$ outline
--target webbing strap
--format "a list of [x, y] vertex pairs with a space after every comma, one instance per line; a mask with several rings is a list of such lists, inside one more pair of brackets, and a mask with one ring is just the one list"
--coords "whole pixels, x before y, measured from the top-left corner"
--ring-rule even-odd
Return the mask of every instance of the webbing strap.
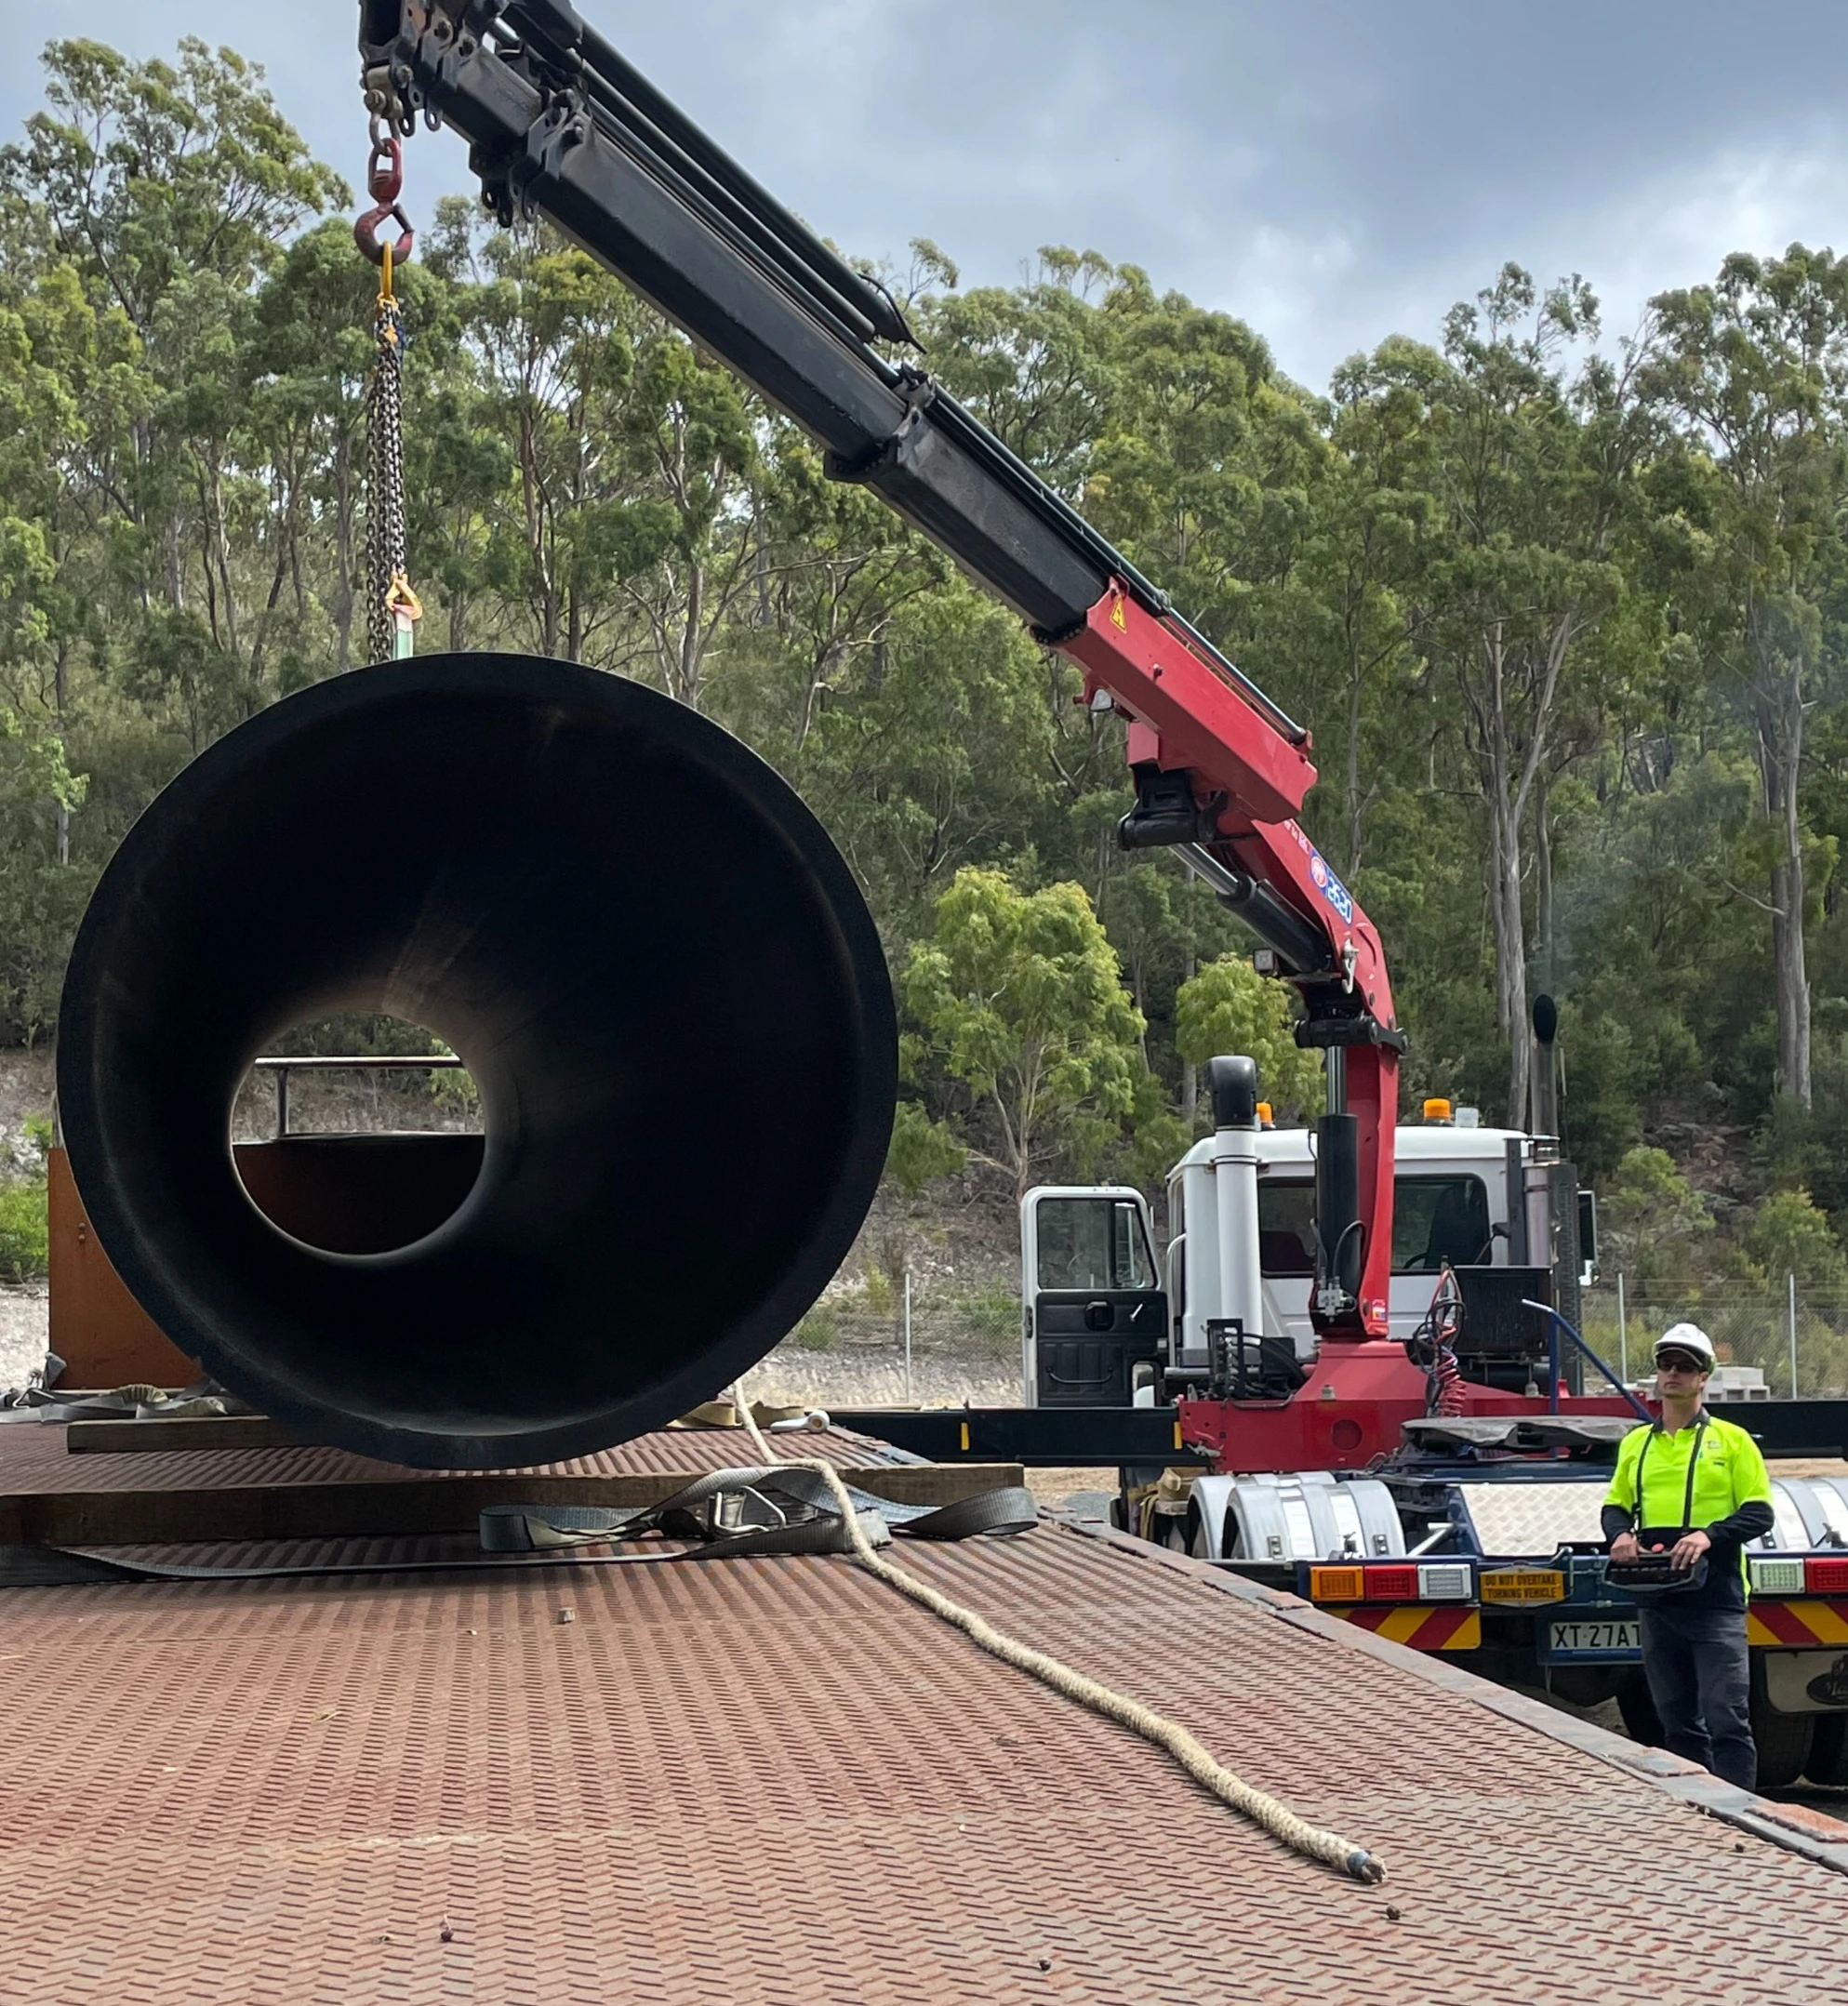
[[[226, 1566], [134, 1560], [95, 1549], [0, 1544], [0, 1588], [154, 1580], [217, 1581], [450, 1572], [516, 1565], [641, 1565], [781, 1555], [836, 1554], [857, 1551], [853, 1534], [824, 1478], [811, 1468], [780, 1465], [711, 1472], [656, 1506], [626, 1508], [565, 1505], [489, 1506], [479, 1520], [483, 1558], [347, 1560], [270, 1565]], [[848, 1489], [860, 1532], [874, 1548], [888, 1545], [893, 1534], [936, 1541], [1017, 1534], [1034, 1525], [1038, 1510], [1030, 1490], [1005, 1486], [938, 1508], [906, 1505]], [[689, 1542], [652, 1551], [592, 1555], [583, 1548], [654, 1537]]]
[[[698, 1541], [676, 1557], [696, 1560], [791, 1553], [845, 1553], [856, 1548], [831, 1490], [818, 1472], [791, 1464], [713, 1471], [657, 1506], [630, 1510], [592, 1507], [497, 1506], [482, 1511], [481, 1534], [484, 1550], [499, 1552], [539, 1551], [662, 1534]], [[1018, 1534], [1034, 1524], [1038, 1509], [1030, 1491], [1018, 1486], [1000, 1488], [939, 1508], [904, 1505], [846, 1486], [861, 1527], [873, 1547], [886, 1545], [892, 1535], [945, 1540]]]

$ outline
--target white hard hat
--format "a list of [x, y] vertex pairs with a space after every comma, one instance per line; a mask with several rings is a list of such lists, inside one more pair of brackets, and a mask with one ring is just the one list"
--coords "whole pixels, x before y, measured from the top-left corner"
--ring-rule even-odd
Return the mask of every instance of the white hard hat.
[[1714, 1347], [1706, 1333], [1691, 1322], [1682, 1322], [1671, 1326], [1657, 1339], [1654, 1348], [1654, 1356], [1658, 1362], [1665, 1351], [1680, 1351], [1699, 1358], [1709, 1370], [1717, 1363]]

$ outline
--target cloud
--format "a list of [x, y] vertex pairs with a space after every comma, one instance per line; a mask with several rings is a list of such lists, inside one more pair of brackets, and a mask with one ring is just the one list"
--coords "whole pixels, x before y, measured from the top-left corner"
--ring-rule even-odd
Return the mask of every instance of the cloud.
[[[1544, 280], [1576, 269], [1592, 281], [1620, 330], [1653, 291], [1709, 275], [1728, 249], [1829, 240], [1848, 208], [1838, 107], [1848, 96], [1848, 11], [1835, 0], [1760, 0], [1748, 33], [1730, 0], [1550, 0], [1546, 9], [1469, 7], [1459, 1], [1137, 0], [696, 0], [636, 9], [618, 0], [578, 0], [580, 9], [772, 191], [837, 243], [902, 263], [911, 238], [935, 238], [974, 284], [1011, 284], [1040, 245], [1063, 244], [1146, 267], [1154, 282], [1249, 319], [1296, 379], [1320, 388], [1341, 358], [1396, 331], [1433, 339], [1444, 311], [1514, 258]], [[82, 31], [138, 56], [169, 54], [181, 33], [231, 45], [266, 63], [277, 100], [317, 153], [356, 183], [365, 159], [351, 0], [253, 8], [246, 0], [87, 0]], [[407, 153], [407, 200], [421, 218], [443, 193], [473, 192], [463, 146], [452, 137], [419, 135]], [[40, 98], [36, 65], [20, 60], [0, 73], [0, 133], [13, 131]]]
[[1743, 248], [1762, 254], [1780, 252], [1795, 240], [1815, 245], [1834, 242], [1848, 219], [1848, 147], [1820, 140], [1776, 152], [1724, 150], [1693, 170], [1658, 178], [1601, 216], [1580, 219], [1590, 256], [1596, 257], [1613, 298], [1642, 299], [1657, 291], [1710, 278], [1726, 254]]

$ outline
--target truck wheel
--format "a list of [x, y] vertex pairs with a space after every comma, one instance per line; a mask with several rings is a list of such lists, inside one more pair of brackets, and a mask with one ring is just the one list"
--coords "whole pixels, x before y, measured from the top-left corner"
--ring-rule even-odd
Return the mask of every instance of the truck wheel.
[[1825, 1786], [1848, 1786], [1848, 1714], [1830, 1713], [1815, 1716], [1811, 1753], [1804, 1773], [1813, 1783]]
[[1771, 1707], [1763, 1692], [1762, 1678], [1755, 1667], [1750, 1706], [1750, 1720], [1758, 1759], [1758, 1788], [1762, 1789], [1788, 1787], [1801, 1778], [1811, 1759], [1815, 1716], [1805, 1713], [1785, 1713]]
[[1615, 1695], [1628, 1734], [1632, 1740], [1644, 1747], [1661, 1747], [1663, 1740], [1661, 1725], [1644, 1675], [1637, 1670], [1622, 1680]]

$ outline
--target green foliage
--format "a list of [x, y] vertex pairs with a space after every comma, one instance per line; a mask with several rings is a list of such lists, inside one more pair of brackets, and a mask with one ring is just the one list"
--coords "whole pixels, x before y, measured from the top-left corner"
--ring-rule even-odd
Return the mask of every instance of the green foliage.
[[965, 1085], [994, 1123], [998, 1160], [1023, 1196], [1040, 1165], [1062, 1144], [1080, 1162], [1094, 1160], [1133, 1114], [1142, 1065], [1138, 1043], [1144, 1022], [1123, 990], [1117, 958], [1082, 887], [1068, 883], [1024, 894], [1001, 871], [969, 866], [937, 901], [931, 936], [912, 949], [903, 977], [904, 1001], [922, 1030], [927, 1049], [951, 1077]]
[[821, 1304], [813, 1308], [804, 1316], [791, 1334], [790, 1340], [798, 1349], [823, 1353], [832, 1348], [837, 1339], [837, 1317], [831, 1305]]
[[1288, 991], [1283, 985], [1256, 974], [1247, 960], [1227, 957], [1211, 963], [1180, 988], [1176, 1005], [1177, 1044], [1183, 1057], [1198, 1065], [1218, 1055], [1245, 1055], [1256, 1060], [1261, 1096], [1272, 1104], [1280, 1123], [1314, 1116], [1322, 1102], [1322, 1069], [1317, 1055], [1296, 1046]]
[[[1565, 1141], [1603, 1191], [1629, 1271], [1828, 1269], [1799, 1193], [1835, 1234], [1848, 1227], [1848, 903], [1836, 878], [1848, 806], [1848, 261], [1798, 245], [1664, 295], [1639, 346], [1601, 344], [1590, 288], [1505, 267], [1439, 325], [1389, 335], [1316, 394], [1281, 375], [1260, 332], [1088, 251], [1046, 248], [1019, 285], [961, 290], [952, 260], [921, 242], [903, 290], [937, 374], [1314, 733], [1322, 774], [1299, 820], [1351, 884], [1384, 939], [1408, 1052], [1403, 1085], [1522, 1118], [1529, 990], [1562, 999]], [[901, 1194], [985, 1159], [1014, 1181], [1105, 1168], [1152, 1182], [1188, 1139], [1199, 1058], [1250, 1051], [1280, 1109], [1314, 1107], [1314, 1062], [1290, 1042], [1287, 991], [1251, 976], [1240, 925], [1167, 855], [1122, 852], [1123, 721], [1078, 703], [1082, 678], [859, 486], [830, 480], [816, 447], [555, 232], [530, 219], [500, 232], [459, 197], [440, 203], [402, 277], [411, 576], [428, 608], [420, 645], [544, 651], [649, 682], [728, 725], [787, 776], [835, 835], [903, 971], [911, 1079], [888, 1162]], [[366, 389], [375, 275], [351, 246], [348, 192], [286, 124], [252, 65], [194, 41], [149, 62], [75, 38], [45, 51], [45, 104], [0, 152], [0, 1041], [51, 1033], [65, 956], [89, 888], [128, 825], [183, 763], [266, 704], [358, 660]], [[1716, 1133], [1732, 1174], [1717, 1226], [1667, 1152]], [[395, 1051], [403, 1030], [353, 1019], [299, 1035]]]
[[47, 1191], [43, 1181], [0, 1185], [0, 1281], [19, 1282], [43, 1277], [47, 1268]]
[[884, 1175], [906, 1195], [916, 1197], [936, 1178], [955, 1175], [964, 1170], [968, 1155], [967, 1148], [944, 1123], [933, 1122], [923, 1106], [915, 1101], [901, 1101], [897, 1106]]
[[1012, 1288], [1004, 1287], [959, 1299], [954, 1306], [959, 1322], [966, 1335], [978, 1340], [1004, 1344], [1019, 1335], [1021, 1316], [1019, 1299]]
[[48, 1261], [47, 1163], [55, 1131], [49, 1116], [31, 1115], [25, 1120], [22, 1146], [5, 1150], [8, 1175], [0, 1179], [0, 1281], [20, 1282], [44, 1276]]
[[1741, 1238], [1741, 1251], [1759, 1275], [1775, 1283], [1794, 1275], [1800, 1288], [1830, 1291], [1848, 1287], [1848, 1255], [1807, 1191], [1788, 1189], [1772, 1192], [1759, 1206]]
[[1696, 1244], [1714, 1226], [1706, 1202], [1680, 1172], [1666, 1150], [1639, 1145], [1626, 1151], [1603, 1193], [1601, 1219], [1603, 1268], [1632, 1278], [1639, 1293], [1655, 1281], [1682, 1279], [1689, 1274]]

